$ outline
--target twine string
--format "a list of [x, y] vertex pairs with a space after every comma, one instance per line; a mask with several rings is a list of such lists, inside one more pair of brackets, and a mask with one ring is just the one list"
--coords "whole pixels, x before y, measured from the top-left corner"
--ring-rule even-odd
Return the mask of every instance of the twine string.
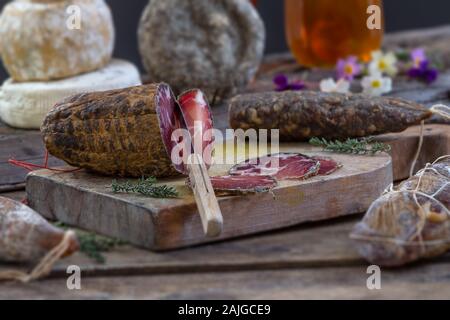
[[[434, 202], [443, 209], [447, 216], [447, 224], [450, 220], [450, 209], [435, 197], [447, 186], [450, 185], [450, 181], [448, 181], [442, 185], [439, 189], [432, 194], [427, 194], [421, 191], [421, 187], [425, 173], [432, 172], [442, 178], [448, 180], [448, 177], [442, 174], [432, 166], [450, 158], [450, 155], [445, 155], [440, 157], [432, 163], [428, 163], [423, 169], [417, 172], [416, 176], [418, 179], [416, 187], [412, 190], [399, 190], [395, 189], [393, 183], [385, 190], [384, 195], [387, 196], [398, 194], [411, 194], [416, 205], [419, 209], [418, 213], [420, 218], [416, 226], [416, 232], [410, 237], [411, 239], [418, 238], [416, 242], [395, 238], [388, 238], [380, 236], [369, 236], [354, 234], [350, 237], [357, 240], [383, 242], [403, 246], [419, 246], [423, 253], [426, 249], [425, 245], [447, 245], [450, 241], [450, 239], [434, 240], [428, 240], [425, 242], [422, 236], [422, 232], [425, 226], [431, 206], [426, 204], [422, 205], [419, 201], [418, 196], [424, 197]], [[374, 201], [368, 210], [368, 213], [372, 211], [376, 204]]]
[[60, 243], [47, 253], [44, 257], [33, 270], [29, 273], [24, 272], [16, 270], [12, 270], [0, 271], [0, 280], [6, 281], [4, 280], [19, 281], [25, 283], [35, 280], [39, 279], [48, 275], [51, 271], [54, 265], [67, 251], [70, 247], [72, 240], [75, 236], [74, 231], [69, 230], [65, 232], [65, 233]]
[[[421, 127], [420, 131], [419, 142], [417, 150], [414, 156], [410, 171], [410, 173], [409, 177], [412, 177], [414, 175], [414, 171], [420, 155], [423, 146], [424, 140], [424, 138], [425, 120], [421, 121]], [[435, 104], [437, 105], [433, 105], [430, 109], [430, 112], [433, 114], [438, 115], [448, 120], [450, 120], [450, 107], [447, 106], [442, 104]]]

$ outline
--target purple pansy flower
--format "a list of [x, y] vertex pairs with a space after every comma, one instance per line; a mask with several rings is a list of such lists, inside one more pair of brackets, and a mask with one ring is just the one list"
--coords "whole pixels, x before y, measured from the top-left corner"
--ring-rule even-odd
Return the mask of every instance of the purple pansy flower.
[[417, 48], [412, 51], [410, 55], [412, 61], [415, 68], [419, 68], [421, 67], [421, 63], [428, 60], [424, 49], [422, 48]]
[[424, 81], [428, 84], [430, 84], [437, 80], [439, 74], [437, 69], [431, 68], [429, 65], [429, 61], [425, 59], [421, 62], [420, 62], [419, 66], [411, 68], [408, 72], [408, 76], [411, 78], [415, 78]]
[[287, 76], [283, 74], [281, 74], [274, 77], [273, 82], [276, 86], [276, 91], [287, 91], [291, 90], [296, 91], [301, 90], [305, 88], [305, 84], [301, 81], [296, 81], [289, 83], [289, 80]]
[[357, 76], [361, 73], [362, 68], [360, 64], [358, 62], [358, 58], [355, 56], [349, 56], [348, 58], [344, 59], [339, 59], [336, 66], [337, 75], [338, 79], [344, 79], [348, 81], [351, 81]]
[[410, 56], [413, 62], [413, 66], [408, 72], [408, 76], [411, 78], [415, 78], [424, 81], [429, 84], [433, 83], [438, 77], [438, 71], [430, 66], [430, 63], [423, 48], [417, 48], [412, 51]]

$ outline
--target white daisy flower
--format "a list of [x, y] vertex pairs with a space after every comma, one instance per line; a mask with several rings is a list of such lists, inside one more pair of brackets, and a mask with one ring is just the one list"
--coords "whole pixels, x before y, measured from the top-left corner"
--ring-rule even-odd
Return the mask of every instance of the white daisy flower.
[[372, 54], [372, 60], [369, 65], [369, 70], [370, 74], [375, 74], [377, 73], [386, 74], [392, 77], [398, 73], [398, 69], [396, 65], [397, 63], [397, 58], [393, 52], [389, 52], [385, 54], [381, 51], [373, 51]]
[[376, 73], [369, 76], [363, 78], [361, 83], [363, 88], [363, 93], [378, 96], [388, 93], [392, 91], [392, 79], [389, 77], [383, 77], [381, 73]]
[[320, 88], [322, 92], [330, 92], [345, 93], [349, 93], [350, 89], [350, 82], [344, 79], [341, 79], [336, 82], [334, 79], [330, 78], [326, 79], [325, 79], [320, 82]]

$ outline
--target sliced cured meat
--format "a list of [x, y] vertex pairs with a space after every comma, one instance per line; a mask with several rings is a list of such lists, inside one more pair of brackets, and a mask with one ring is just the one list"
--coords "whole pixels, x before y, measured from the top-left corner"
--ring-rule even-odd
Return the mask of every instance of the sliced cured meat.
[[203, 159], [208, 169], [212, 161], [212, 151], [214, 139], [213, 131], [213, 122], [212, 113], [206, 98], [202, 91], [194, 89], [184, 93], [179, 96], [178, 101], [184, 120], [190, 135], [192, 143], [196, 153], [203, 155]]
[[212, 177], [211, 180], [214, 190], [220, 194], [221, 192], [230, 193], [256, 193], [267, 192], [271, 190], [277, 186], [276, 180], [269, 176], [231, 176], [226, 176]]
[[243, 176], [270, 176], [278, 180], [303, 180], [318, 174], [320, 169], [320, 161], [298, 153], [281, 153], [248, 160], [231, 168], [229, 173], [230, 175]]
[[[189, 154], [179, 153], [181, 162], [173, 158], [172, 152], [179, 144], [186, 143], [190, 143], [184, 148], [177, 148], [176, 150], [187, 150], [202, 155], [204, 161], [208, 169], [212, 161], [213, 137], [212, 131], [213, 125], [212, 114], [208, 103], [202, 91], [195, 89], [187, 91], [179, 96], [177, 100], [173, 97], [171, 89], [166, 85], [161, 85], [163, 89], [161, 93], [158, 97], [158, 103], [157, 107], [162, 137], [168, 154], [171, 158], [173, 164], [177, 171], [184, 174], [188, 174], [187, 168], [185, 163]], [[187, 132], [180, 137], [174, 139], [173, 133], [179, 129], [187, 129]]]
[[277, 186], [277, 180], [303, 180], [315, 175], [328, 175], [334, 172], [342, 166], [332, 159], [324, 157], [311, 157], [297, 153], [281, 153], [279, 154], [269, 155], [262, 157], [248, 160], [231, 168], [228, 176], [212, 177], [211, 180], [213, 187], [219, 194], [226, 193], [238, 193], [265, 192], [269, 191]]
[[341, 164], [330, 158], [324, 157], [312, 157], [313, 160], [316, 160], [320, 162], [320, 168], [318, 174], [319, 175], [329, 175], [341, 168], [342, 166]]
[[[181, 129], [186, 127], [186, 125], [179, 106], [170, 87], [165, 84], [159, 84], [159, 90], [155, 96], [156, 102], [156, 108], [162, 141], [164, 145], [168, 157], [172, 157], [171, 152], [180, 141], [173, 141], [173, 134], [176, 130]], [[175, 163], [171, 158], [171, 163], [179, 173], [185, 173], [186, 171], [183, 163]]]

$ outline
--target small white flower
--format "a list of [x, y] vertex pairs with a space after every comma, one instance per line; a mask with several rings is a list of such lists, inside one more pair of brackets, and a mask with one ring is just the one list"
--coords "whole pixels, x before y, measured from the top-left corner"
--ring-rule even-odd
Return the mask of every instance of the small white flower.
[[397, 58], [393, 52], [389, 52], [385, 54], [381, 51], [373, 51], [372, 54], [372, 60], [369, 65], [369, 70], [370, 74], [375, 74], [377, 73], [386, 74], [392, 77], [398, 73], [398, 69], [396, 65], [397, 63]]
[[345, 93], [349, 93], [350, 89], [350, 82], [344, 79], [341, 79], [336, 82], [334, 79], [330, 78], [326, 79], [325, 79], [320, 82], [320, 88], [322, 92], [330, 92]]
[[392, 79], [388, 77], [383, 77], [381, 73], [377, 73], [363, 78], [362, 81], [363, 92], [367, 94], [378, 96], [380, 96], [383, 94], [388, 93], [392, 91]]

